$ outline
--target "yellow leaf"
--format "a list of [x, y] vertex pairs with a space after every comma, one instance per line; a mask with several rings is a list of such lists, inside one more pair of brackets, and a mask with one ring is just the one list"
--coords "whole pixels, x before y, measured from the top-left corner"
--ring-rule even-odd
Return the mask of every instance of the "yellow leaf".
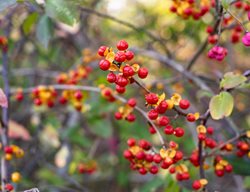
[[172, 102], [173, 100], [174, 105], [179, 105], [180, 100], [182, 99], [181, 95], [177, 94], [179, 93], [174, 93], [172, 97], [171, 98]]
[[109, 67], [109, 71], [118, 71], [119, 69], [115, 64], [111, 64], [110, 69]]
[[113, 62], [115, 57], [115, 53], [113, 52], [109, 52], [106, 57], [106, 61], [107, 59], [111, 64]]
[[200, 179], [200, 182], [202, 186], [209, 184], [207, 183], [209, 182], [205, 179]]
[[133, 64], [131, 67], [133, 68], [134, 72], [138, 72], [140, 68], [139, 64]]

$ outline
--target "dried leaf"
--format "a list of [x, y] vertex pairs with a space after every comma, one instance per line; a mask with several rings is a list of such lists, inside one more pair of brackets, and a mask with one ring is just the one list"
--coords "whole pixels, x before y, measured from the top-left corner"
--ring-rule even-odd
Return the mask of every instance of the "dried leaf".
[[29, 133], [26, 128], [22, 125], [12, 120], [10, 120], [9, 123], [9, 129], [8, 134], [10, 138], [15, 139], [22, 139], [27, 141], [31, 139], [31, 137]]
[[8, 101], [6, 96], [2, 89], [0, 87], [0, 105], [1, 107], [8, 108]]

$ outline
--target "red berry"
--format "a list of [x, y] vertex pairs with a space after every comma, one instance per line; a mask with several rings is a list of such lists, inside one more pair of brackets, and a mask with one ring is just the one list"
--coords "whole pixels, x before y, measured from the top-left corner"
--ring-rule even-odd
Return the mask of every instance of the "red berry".
[[170, 173], [173, 174], [175, 173], [175, 167], [173, 165], [169, 170]]
[[47, 102], [47, 106], [50, 108], [52, 108], [54, 106], [54, 102], [50, 100]]
[[118, 85], [116, 85], [116, 91], [121, 94], [125, 92], [126, 90], [126, 88]]
[[155, 154], [153, 157], [153, 161], [156, 163], [160, 163], [162, 160], [161, 156], [159, 154]]
[[186, 119], [190, 122], [194, 122], [196, 119], [194, 115], [192, 114], [188, 114], [186, 117]]
[[138, 76], [142, 79], [146, 78], [148, 74], [148, 70], [146, 68], [142, 67], [141, 67], [138, 72]]
[[145, 160], [148, 162], [153, 162], [153, 158], [154, 156], [150, 154], [146, 154]]
[[198, 139], [202, 141], [206, 139], [206, 135], [202, 133], [201, 133], [199, 134], [198, 135]]
[[115, 59], [114, 57], [115, 61], [116, 61], [120, 63], [124, 62], [126, 60], [126, 56], [124, 52], [120, 51], [115, 54]]
[[150, 172], [150, 173], [154, 174], [158, 173], [158, 167], [154, 165], [152, 167], [151, 165]]
[[118, 50], [123, 51], [127, 49], [128, 48], [128, 44], [125, 40], [121, 40], [116, 44], [118, 45], [116, 45]]
[[115, 115], [115, 117], [117, 120], [121, 120], [122, 118], [122, 114], [120, 112], [116, 112]]
[[161, 114], [165, 113], [168, 108], [168, 103], [164, 100], [162, 101], [161, 101], [159, 105], [158, 105], [156, 109], [159, 114]]
[[136, 140], [133, 138], [131, 138], [127, 140], [127, 145], [131, 147], [135, 145], [136, 144]]
[[179, 106], [181, 109], [185, 109], [184, 110], [189, 108], [190, 104], [188, 100], [182, 99], [183, 100], [180, 100]]
[[224, 170], [216, 170], [215, 173], [218, 177], [220, 177], [224, 176]]
[[104, 59], [99, 62], [99, 66], [101, 70], [105, 71], [109, 69], [111, 64], [110, 63], [108, 60]]
[[139, 151], [135, 156], [138, 160], [143, 160], [146, 156], [144, 152], [143, 151]]
[[177, 151], [175, 155], [174, 160], [177, 161], [181, 160], [183, 157], [183, 153], [181, 151]]
[[6, 183], [4, 187], [7, 192], [8, 190], [8, 192], [13, 190], [14, 188], [11, 184], [7, 183], [7, 185]]
[[126, 77], [130, 77], [134, 75], [134, 71], [132, 67], [130, 66], [124, 66], [123, 71], [123, 76]]
[[[159, 118], [158, 121], [158, 125], [161, 126], [165, 126], [169, 124], [170, 122], [169, 118], [167, 116], [163, 116]], [[158, 112], [157, 111], [157, 113], [158, 113]]]
[[149, 111], [148, 114], [149, 119], [153, 120], [157, 119], [158, 115], [158, 112], [154, 109], [153, 109]]
[[168, 135], [170, 135], [174, 133], [174, 129], [171, 125], [167, 125], [164, 130], [164, 133]]
[[187, 180], [191, 177], [190, 176], [188, 172], [184, 172], [183, 174], [182, 172], [182, 178], [183, 180]]
[[17, 93], [15, 97], [18, 102], [19, 100], [19, 102], [23, 100], [24, 97], [22, 93]]
[[98, 53], [100, 56], [104, 56], [104, 54], [107, 48], [106, 46], [102, 46], [98, 49]]
[[137, 102], [136, 103], [136, 99], [134, 98], [130, 98], [127, 103], [130, 107], [135, 107]]
[[37, 98], [34, 100], [34, 104], [38, 106], [40, 106], [42, 103], [41, 99]]
[[155, 131], [154, 127], [150, 126], [149, 128], [149, 132], [152, 134], [155, 134], [156, 133], [156, 129]]
[[212, 34], [214, 29], [213, 28], [212, 26], [207, 26], [206, 31], [208, 34]]
[[126, 58], [128, 61], [133, 59], [134, 57], [134, 53], [131, 51], [126, 51], [125, 54]]
[[183, 136], [185, 132], [183, 131], [185, 130], [179, 127], [177, 127], [174, 131], [174, 135], [177, 137], [182, 137]]
[[229, 173], [232, 172], [233, 168], [231, 164], [229, 164], [225, 166], [225, 171]]
[[60, 97], [59, 100], [60, 103], [62, 104], [66, 104], [68, 100], [64, 97]]
[[139, 146], [145, 150], [149, 150], [151, 148], [151, 144], [147, 141], [143, 139], [142, 138], [139, 142]]
[[158, 101], [158, 96], [154, 93], [150, 93], [146, 95], [145, 98], [146, 102], [149, 104], [156, 104]]
[[143, 167], [139, 169], [139, 173], [143, 175], [145, 175], [147, 172], [147, 170]]
[[124, 76], [120, 75], [117, 76], [116, 84], [122, 87], [125, 87], [129, 82]]
[[207, 127], [207, 133], [211, 135], [212, 135], [214, 131], [213, 127]]
[[107, 77], [107, 81], [111, 83], [115, 83], [116, 81], [116, 75], [112, 72], [108, 74]]
[[127, 150], [126, 149], [123, 153], [123, 155], [126, 159], [130, 159], [133, 158], [133, 155], [131, 151]]
[[13, 152], [13, 151], [12, 147], [8, 146], [5, 146], [4, 151], [4, 152], [8, 154], [12, 154]]
[[82, 92], [78, 90], [78, 92], [77, 90], [74, 94], [75, 99], [77, 100], [81, 100], [83, 97], [83, 96]]
[[192, 185], [192, 188], [195, 190], [197, 190], [201, 188], [202, 186], [199, 180], [195, 180]]
[[177, 12], [177, 8], [175, 6], [171, 6], [170, 9], [170, 11], [174, 13]]
[[126, 118], [126, 120], [130, 122], [134, 122], [136, 118], [136, 116], [134, 114], [130, 113]]

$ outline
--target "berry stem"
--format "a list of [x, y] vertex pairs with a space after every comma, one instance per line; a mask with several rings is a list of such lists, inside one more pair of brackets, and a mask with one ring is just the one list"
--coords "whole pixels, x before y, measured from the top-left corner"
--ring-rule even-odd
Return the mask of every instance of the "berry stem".
[[239, 23], [242, 27], [244, 30], [246, 34], [248, 31], [245, 27], [243, 23], [232, 13], [228, 8], [226, 11]]
[[150, 93], [150, 92], [147, 88], [134, 78], [132, 76], [132, 80], [140, 87], [148, 93]]

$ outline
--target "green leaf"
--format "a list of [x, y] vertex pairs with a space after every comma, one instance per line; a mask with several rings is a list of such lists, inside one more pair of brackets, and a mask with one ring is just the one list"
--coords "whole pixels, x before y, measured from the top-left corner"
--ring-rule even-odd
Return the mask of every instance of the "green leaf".
[[0, 0], [0, 12], [13, 5], [16, 3], [16, 0]]
[[34, 23], [37, 21], [38, 17], [38, 13], [36, 12], [35, 12], [31, 14], [24, 20], [22, 27], [23, 30], [25, 35], [28, 35], [30, 32]]
[[240, 158], [235, 156], [231, 156], [229, 157], [225, 157], [226, 160], [231, 164], [232, 164], [234, 173], [241, 175], [248, 176], [250, 176], [250, 171], [249, 167], [250, 163], [250, 160], [246, 158]]
[[50, 0], [46, 1], [46, 8], [45, 6], [46, 14], [48, 15], [52, 18], [68, 25], [74, 25], [74, 23], [76, 23], [78, 19], [78, 15], [77, 8], [76, 4], [69, 2], [71, 1], [65, 0]]
[[106, 138], [110, 137], [112, 133], [112, 128], [110, 122], [104, 119], [93, 119], [89, 120], [89, 122], [91, 129], [92, 132], [99, 136]]
[[229, 73], [226, 73], [220, 83], [220, 88], [228, 89], [236, 87], [240, 85], [246, 81], [247, 79], [244, 75], [238, 74], [236, 74], [232, 72], [227, 72]]
[[232, 112], [234, 104], [234, 102], [233, 98], [231, 94], [227, 92], [221, 92], [219, 95], [213, 96], [211, 100], [210, 99], [209, 107], [212, 118], [216, 120], [221, 119], [224, 117], [225, 117], [229, 116]]
[[51, 22], [50, 18], [46, 15], [43, 15], [40, 19], [37, 26], [36, 32], [36, 36], [38, 40], [43, 46], [46, 50], [48, 47], [49, 41], [51, 37], [52, 34], [51, 29]]

